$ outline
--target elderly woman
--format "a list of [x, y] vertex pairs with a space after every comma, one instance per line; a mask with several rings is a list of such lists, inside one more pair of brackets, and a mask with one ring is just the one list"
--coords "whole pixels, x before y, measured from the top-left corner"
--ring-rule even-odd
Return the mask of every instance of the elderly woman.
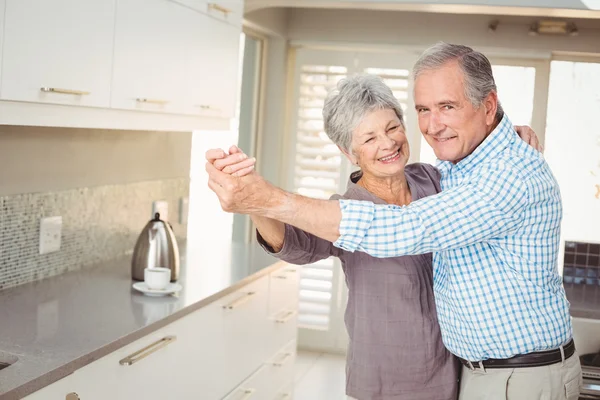
[[[294, 264], [307, 264], [333, 256], [341, 260], [348, 288], [348, 302], [345, 315], [345, 321], [350, 340], [347, 356], [347, 395], [360, 400], [448, 400], [457, 398], [459, 375], [459, 366], [453, 355], [444, 347], [437, 318], [433, 292], [432, 255], [428, 254], [377, 259], [364, 253], [351, 253], [335, 247], [329, 242], [291, 226], [267, 218], [251, 216], [257, 228], [258, 240], [267, 251], [281, 259]], [[402, 109], [390, 89], [377, 76], [359, 75], [340, 82], [337, 89], [326, 98], [323, 114], [326, 133], [352, 163], [361, 169], [350, 176], [346, 193], [335, 198], [366, 200], [381, 204], [407, 205], [414, 200], [440, 192], [440, 174], [433, 166], [421, 163], [407, 164], [410, 152], [406, 136]], [[218, 169], [241, 176], [252, 170], [254, 159], [245, 159], [245, 154], [233, 154], [226, 158], [222, 150], [210, 150], [206, 156]], [[229, 153], [240, 152], [234, 146]], [[522, 135], [529, 137], [530, 131], [526, 130]], [[535, 142], [538, 138], [531, 134], [531, 140]]]

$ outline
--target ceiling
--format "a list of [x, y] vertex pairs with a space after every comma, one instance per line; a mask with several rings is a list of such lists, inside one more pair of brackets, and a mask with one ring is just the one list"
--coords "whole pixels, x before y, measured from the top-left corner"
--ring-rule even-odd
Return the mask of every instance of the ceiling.
[[441, 13], [464, 14], [507, 15], [541, 17], [600, 19], [600, 0], [546, 0], [542, 2], [538, 0], [438, 0], [434, 1], [428, 0], [246, 0], [245, 9], [246, 13], [265, 8], [279, 7], [292, 8], [360, 9], [383, 10], [428, 12]]

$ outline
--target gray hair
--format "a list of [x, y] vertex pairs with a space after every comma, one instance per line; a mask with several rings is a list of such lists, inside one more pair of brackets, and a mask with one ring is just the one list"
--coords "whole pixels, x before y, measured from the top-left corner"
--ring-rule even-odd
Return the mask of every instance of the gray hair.
[[340, 80], [336, 88], [329, 93], [325, 101], [323, 111], [324, 128], [327, 135], [334, 143], [347, 151], [351, 151], [352, 134], [366, 114], [375, 110], [392, 109], [398, 117], [404, 127], [403, 111], [398, 100], [394, 96], [392, 91], [383, 81], [380, 77], [374, 75], [362, 74]]
[[[423, 71], [437, 69], [451, 61], [457, 61], [463, 73], [464, 77], [465, 94], [473, 106], [477, 108], [481, 105], [487, 96], [493, 91], [497, 93], [497, 89], [492, 71], [491, 63], [485, 55], [467, 46], [440, 42], [424, 51], [414, 66], [413, 71], [413, 80], [416, 80]], [[499, 100], [495, 117], [499, 122], [502, 118], [504, 113]]]

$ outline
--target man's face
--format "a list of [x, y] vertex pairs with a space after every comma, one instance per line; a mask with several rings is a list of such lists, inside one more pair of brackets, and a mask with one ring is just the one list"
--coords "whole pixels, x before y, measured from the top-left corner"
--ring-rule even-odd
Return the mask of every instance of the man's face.
[[467, 98], [465, 94], [463, 72], [456, 61], [452, 61], [437, 69], [424, 71], [417, 78], [414, 85], [414, 94], [415, 106], [418, 116], [420, 130], [428, 143], [432, 147], [437, 158], [444, 161], [458, 162], [472, 153], [491, 131], [494, 123], [497, 101], [496, 95], [493, 91], [479, 107], [475, 108]]

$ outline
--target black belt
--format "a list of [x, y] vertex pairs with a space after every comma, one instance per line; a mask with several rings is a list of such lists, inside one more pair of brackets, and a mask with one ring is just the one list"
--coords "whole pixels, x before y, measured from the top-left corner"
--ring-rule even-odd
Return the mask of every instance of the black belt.
[[[564, 359], [559, 347], [558, 349], [529, 353], [527, 354], [517, 355], [507, 359], [489, 359], [475, 362], [466, 360], [459, 358], [462, 364], [471, 369], [486, 368], [520, 368], [546, 366], [560, 362]], [[571, 357], [575, 351], [574, 341], [571, 339], [567, 344], [563, 346], [564, 358], [565, 360]]]

